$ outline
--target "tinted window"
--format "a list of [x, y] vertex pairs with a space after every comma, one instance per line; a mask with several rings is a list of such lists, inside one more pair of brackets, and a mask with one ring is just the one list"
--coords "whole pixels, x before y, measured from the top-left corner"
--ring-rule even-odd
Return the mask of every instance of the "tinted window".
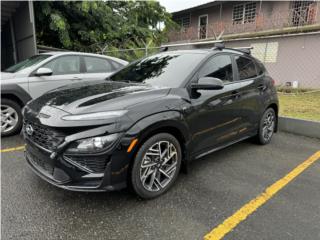
[[51, 56], [51, 55], [42, 54], [40, 55], [36, 55], [29, 58], [10, 67], [5, 70], [4, 72], [10, 72], [14, 73], [21, 70], [31, 66], [39, 63], [47, 58]]
[[84, 57], [84, 59], [86, 66], [87, 73], [104, 73], [113, 71], [111, 63], [109, 61], [102, 58], [92, 57]]
[[235, 59], [236, 62], [238, 67], [239, 75], [239, 79], [242, 80], [256, 77], [257, 75], [255, 66], [254, 62], [250, 59], [240, 56], [236, 56]]
[[262, 75], [265, 71], [265, 68], [261, 62], [257, 61], [254, 63], [256, 63], [256, 67], [258, 75]]
[[220, 80], [228, 82], [233, 80], [233, 77], [232, 64], [230, 56], [226, 55], [219, 55], [221, 56], [216, 56], [212, 58], [207, 62], [205, 64], [201, 70], [200, 69], [199, 77], [211, 77], [220, 79]]
[[73, 74], [77, 74], [80, 73], [80, 60], [79, 56], [63, 56], [57, 58], [42, 66], [44, 68], [49, 68], [53, 71], [53, 75]]
[[117, 81], [128, 81], [140, 83], [144, 83], [149, 84], [153, 86], [168, 87], [179, 87], [182, 83], [193, 70], [197, 65], [206, 55], [201, 54], [183, 53], [182, 54], [176, 53], [162, 53], [152, 56], [151, 56], [133, 63], [125, 67], [110, 77], [110, 80]]

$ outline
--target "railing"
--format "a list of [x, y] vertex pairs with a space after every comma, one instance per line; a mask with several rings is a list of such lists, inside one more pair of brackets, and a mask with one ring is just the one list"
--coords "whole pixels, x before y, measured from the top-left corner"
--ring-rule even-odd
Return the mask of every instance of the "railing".
[[257, 14], [253, 22], [233, 23], [231, 19], [230, 22], [222, 22], [222, 21], [209, 24], [207, 26], [195, 27], [183, 28], [177, 31], [173, 31], [169, 33], [169, 42], [190, 40], [194, 40], [210, 38], [217, 39], [223, 35], [244, 33], [251, 32], [258, 32], [270, 30], [279, 30], [292, 27], [298, 29], [303, 29], [303, 26], [316, 24], [320, 24], [320, 19], [317, 15], [317, 5], [313, 6], [310, 6], [306, 8], [291, 9], [291, 10], [284, 12], [273, 12], [268, 14], [262, 13]]

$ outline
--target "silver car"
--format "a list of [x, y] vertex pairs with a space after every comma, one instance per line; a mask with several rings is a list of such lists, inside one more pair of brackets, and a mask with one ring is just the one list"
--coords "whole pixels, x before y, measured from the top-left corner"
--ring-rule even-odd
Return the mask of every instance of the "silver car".
[[22, 122], [21, 110], [26, 103], [32, 99], [36, 98], [48, 91], [61, 86], [78, 82], [103, 79], [107, 78], [110, 74], [128, 64], [128, 62], [117, 58], [95, 54], [72, 52], [49, 52], [34, 56], [21, 62], [16, 64], [1, 72], [1, 136], [6, 136], [14, 134], [21, 130]]

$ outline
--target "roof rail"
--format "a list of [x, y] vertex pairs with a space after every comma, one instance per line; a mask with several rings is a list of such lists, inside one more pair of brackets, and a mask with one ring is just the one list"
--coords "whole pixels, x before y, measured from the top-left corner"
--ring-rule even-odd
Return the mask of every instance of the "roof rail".
[[225, 48], [225, 45], [223, 41], [219, 41], [214, 43], [214, 48], [213, 46], [212, 50], [217, 50], [215, 49], [221, 50]]
[[221, 50], [225, 48], [225, 46], [224, 42], [218, 42], [214, 44], [214, 48], [220, 50]]
[[239, 47], [237, 48], [233, 48], [231, 49], [237, 50], [246, 54], [249, 54], [250, 56], [251, 52], [251, 49], [253, 49], [253, 47]]

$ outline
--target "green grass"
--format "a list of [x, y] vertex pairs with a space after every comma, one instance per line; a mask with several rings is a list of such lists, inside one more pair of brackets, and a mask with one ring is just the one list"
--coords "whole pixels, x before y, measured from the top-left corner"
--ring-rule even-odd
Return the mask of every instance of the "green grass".
[[280, 104], [280, 111], [279, 115], [282, 116], [290, 117], [308, 120], [319, 121], [320, 121], [320, 91], [318, 92], [301, 94], [297, 94], [287, 95], [282, 93], [278, 93], [279, 100]]

